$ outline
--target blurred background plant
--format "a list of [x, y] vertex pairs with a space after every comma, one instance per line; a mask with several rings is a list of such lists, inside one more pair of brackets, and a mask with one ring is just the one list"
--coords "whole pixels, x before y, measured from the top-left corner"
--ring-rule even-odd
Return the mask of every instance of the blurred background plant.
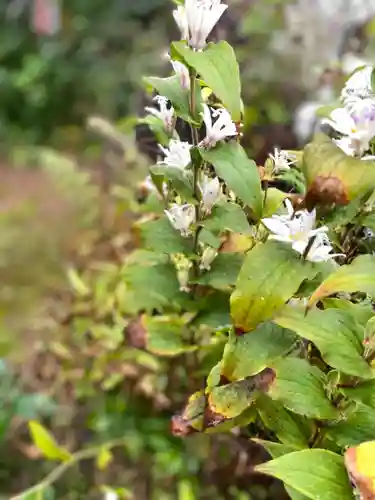
[[[26, 422], [37, 419], [51, 429], [56, 439], [73, 451], [121, 438], [123, 446], [111, 450], [103, 447], [93, 460], [83, 461], [69, 469], [57, 483], [36, 498], [82, 499], [103, 497], [105, 485], [116, 490], [120, 498], [177, 500], [208, 499], [239, 500], [284, 498], [279, 483], [248, 475], [249, 467], [265, 459], [262, 450], [250, 444], [247, 436], [196, 436], [184, 442], [170, 435], [169, 417], [181, 408], [195, 381], [184, 354], [172, 360], [158, 358], [144, 351], [144, 332], [127, 318], [134, 312], [123, 274], [130, 250], [138, 246], [138, 235], [132, 224], [136, 218], [143, 217], [150, 207], [137, 203], [135, 185], [144, 178], [149, 159], [139, 151], [134, 130], [135, 116], [142, 112], [146, 97], [141, 77], [146, 74], [162, 75], [170, 71], [164, 55], [170, 39], [177, 37], [171, 13], [172, 2], [165, 0], [112, 0], [64, 0], [60, 5], [60, 28], [52, 35], [36, 33], [30, 22], [33, 5], [32, 1], [8, 0], [0, 5], [0, 141], [3, 160], [0, 166], [0, 280], [0, 493], [6, 498], [37, 483], [52, 469], [29, 439]], [[235, 46], [242, 68], [245, 111], [244, 144], [261, 165], [274, 146], [294, 148], [298, 139], [293, 130], [293, 116], [300, 103], [319, 89], [321, 73], [338, 51], [328, 47], [323, 61], [321, 46], [312, 62], [306, 65], [306, 47], [311, 47], [311, 34], [289, 14], [292, 6], [305, 21], [318, 4], [283, 0], [234, 0], [214, 36], [227, 39]], [[86, 122], [89, 116], [102, 116], [116, 125], [122, 136], [106, 121]], [[373, 40], [374, 24], [369, 22], [366, 33]], [[336, 24], [337, 36], [342, 36], [344, 21]], [[358, 22], [363, 24], [371, 14], [367, 12]], [[317, 34], [318, 24], [308, 26]], [[147, 254], [135, 256], [147, 262]], [[218, 341], [217, 360], [222, 348]], [[318, 59], [323, 67], [314, 67]], [[211, 366], [216, 359], [206, 359]], [[324, 18], [320, 10], [315, 17]]]

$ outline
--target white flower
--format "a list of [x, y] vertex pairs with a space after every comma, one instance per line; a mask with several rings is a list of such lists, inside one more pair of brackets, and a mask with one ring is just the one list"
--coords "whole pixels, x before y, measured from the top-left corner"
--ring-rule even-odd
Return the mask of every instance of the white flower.
[[118, 500], [119, 497], [115, 491], [107, 491], [104, 496], [104, 500]]
[[[355, 145], [350, 137], [344, 137], [340, 139], [333, 139], [333, 141], [346, 155], [351, 156], [355, 156], [357, 151]], [[375, 160], [375, 156], [373, 155], [369, 155], [362, 157], [361, 160], [366, 161], [373, 161]]]
[[171, 140], [169, 144], [169, 149], [162, 147], [164, 146], [159, 145], [159, 147], [165, 156], [164, 160], [157, 162], [160, 164], [164, 164], [178, 169], [183, 170], [189, 165], [191, 161], [190, 150], [192, 146], [188, 142], [184, 142], [176, 140]]
[[365, 99], [372, 96], [371, 74], [373, 69], [372, 66], [367, 66], [359, 70], [354, 73], [347, 81], [341, 93], [341, 99], [345, 106], [349, 108], [354, 104], [358, 103], [358, 100]]
[[227, 5], [221, 4], [221, 0], [185, 0], [185, 6], [179, 6], [173, 13], [176, 22], [180, 30], [182, 39], [187, 40], [190, 46], [198, 51], [205, 47], [207, 38], [227, 8]]
[[160, 109], [150, 107], [146, 107], [145, 110], [162, 121], [165, 129], [168, 133], [172, 133], [174, 128], [175, 122], [175, 112], [172, 106], [168, 109], [168, 100], [165, 96], [157, 95], [154, 99], [158, 104]]
[[208, 246], [203, 252], [199, 266], [201, 270], [205, 270], [209, 271], [211, 269], [211, 265], [212, 263], [215, 259], [218, 254], [218, 251], [212, 247]]
[[179, 77], [181, 87], [185, 90], [188, 91], [190, 88], [190, 76], [188, 68], [181, 62], [172, 60], [170, 61], [172, 65], [176, 75]]
[[347, 154], [350, 152], [355, 155], [361, 156], [369, 147], [370, 142], [375, 135], [375, 103], [367, 103], [367, 106], [362, 106], [359, 112], [351, 114], [346, 108], [339, 108], [332, 111], [329, 119], [323, 120], [338, 132], [346, 136], [347, 140], [338, 144]]
[[202, 208], [205, 213], [210, 213], [214, 205], [220, 198], [222, 194], [222, 189], [218, 177], [211, 178], [204, 176], [202, 184], [200, 187], [202, 195]]
[[190, 236], [191, 232], [190, 227], [194, 223], [196, 219], [195, 212], [195, 207], [190, 204], [178, 205], [180, 204], [172, 204], [170, 209], [164, 211], [173, 227], [180, 232], [182, 236], [186, 237]]
[[314, 262], [319, 262], [326, 261], [342, 254], [330, 254], [332, 247], [326, 234], [328, 228], [324, 226], [316, 229], [314, 229], [316, 221], [316, 213], [315, 208], [311, 213], [306, 210], [297, 212], [293, 218], [289, 218], [292, 207], [288, 205], [288, 216], [274, 216], [271, 218], [262, 219], [263, 224], [273, 233], [269, 239], [291, 244], [293, 249], [303, 256], [313, 236], [314, 240], [305, 259]]
[[[198, 145], [207, 148], [215, 147], [218, 142], [227, 138], [238, 135], [235, 123], [233, 122], [229, 113], [226, 109], [220, 108], [216, 110], [210, 108], [206, 105], [203, 105], [204, 110], [202, 114], [206, 128], [206, 138]], [[213, 125], [211, 113], [212, 112], [213, 117], [217, 118]]]
[[274, 148], [274, 153], [269, 155], [274, 164], [274, 171], [276, 172], [278, 171], [289, 170], [291, 165], [296, 162], [295, 157], [294, 157], [289, 153], [287, 151], [278, 149], [279, 148]]
[[[311, 262], [324, 262], [329, 260], [335, 257], [344, 256], [344, 254], [333, 254], [329, 253], [333, 250], [333, 248], [330, 243], [327, 235], [323, 233], [318, 233], [315, 238], [307, 254], [306, 259]], [[306, 245], [302, 253], [304, 253], [308, 245]]]

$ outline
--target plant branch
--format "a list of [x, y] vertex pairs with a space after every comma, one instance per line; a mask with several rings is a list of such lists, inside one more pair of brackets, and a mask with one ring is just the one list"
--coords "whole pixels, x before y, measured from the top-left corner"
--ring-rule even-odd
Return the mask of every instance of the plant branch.
[[81, 461], [91, 459], [97, 456], [104, 447], [110, 449], [121, 446], [126, 444], [126, 438], [121, 438], [107, 442], [102, 445], [93, 447], [74, 453], [69, 460], [60, 464], [47, 475], [41, 482], [17, 495], [10, 498], [10, 500], [20, 500], [26, 496], [24, 495], [29, 495], [33, 493], [40, 493], [60, 479], [65, 472], [73, 466], [77, 464]]

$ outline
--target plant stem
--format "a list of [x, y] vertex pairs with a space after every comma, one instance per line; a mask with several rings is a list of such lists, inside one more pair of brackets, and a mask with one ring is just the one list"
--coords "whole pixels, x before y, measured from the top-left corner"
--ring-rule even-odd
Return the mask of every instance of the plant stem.
[[128, 440], [124, 438], [109, 441], [101, 445], [85, 449], [73, 454], [69, 460], [60, 464], [45, 477], [41, 482], [17, 495], [10, 498], [10, 500], [20, 500], [27, 495], [34, 493], [42, 493], [45, 489], [49, 487], [62, 477], [63, 474], [70, 468], [83, 460], [91, 459], [97, 456], [104, 447], [110, 449], [125, 445]]
[[[200, 161], [196, 161], [193, 166], [193, 194], [196, 201], [195, 207], [196, 223], [195, 236], [194, 234], [193, 252], [196, 256], [198, 255], [199, 233], [201, 229], [199, 225], [200, 217], [200, 206], [199, 177], [200, 168], [202, 163]], [[196, 114], [196, 95], [197, 75], [195, 70], [191, 70], [190, 79], [190, 109], [191, 117], [194, 118]], [[190, 123], [193, 146], [197, 147], [199, 143], [199, 138], [198, 129], [191, 123]], [[199, 272], [198, 262], [194, 260], [194, 275], [197, 276]]]

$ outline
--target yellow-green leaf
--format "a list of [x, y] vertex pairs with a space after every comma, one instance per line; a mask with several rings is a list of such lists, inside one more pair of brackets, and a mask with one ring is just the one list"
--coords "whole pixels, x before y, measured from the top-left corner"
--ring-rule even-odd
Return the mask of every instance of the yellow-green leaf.
[[222, 102], [231, 114], [234, 120], [240, 120], [242, 107], [241, 102], [241, 85], [239, 68], [233, 48], [226, 41], [222, 41], [216, 44], [210, 43], [204, 51], [194, 51], [188, 47], [185, 42], [176, 42], [172, 44], [173, 48], [186, 62], [190, 66], [194, 68], [204, 81], [205, 83]]
[[110, 450], [106, 447], [102, 447], [96, 459], [96, 465], [99, 470], [105, 470], [113, 460], [113, 455]]
[[297, 291], [304, 280], [313, 278], [317, 273], [316, 268], [309, 262], [302, 261], [299, 255], [288, 246], [269, 240], [266, 244], [260, 244], [248, 252], [237, 281], [236, 288], [231, 297], [231, 313], [235, 327], [247, 332], [254, 329], [257, 325], [273, 317]]
[[58, 445], [52, 435], [38, 422], [34, 421], [29, 421], [29, 428], [32, 439], [36, 447], [43, 453], [45, 457], [51, 460], [57, 460], [65, 462], [70, 460], [72, 456], [68, 451]]
[[335, 272], [328, 277], [316, 290], [310, 298], [308, 306], [311, 307], [318, 301], [328, 296], [341, 292], [347, 292], [352, 293], [360, 291], [375, 296], [375, 257], [371, 255], [361, 255], [354, 260], [351, 264], [342, 266]]
[[283, 481], [287, 486], [291, 487], [311, 500], [353, 500], [352, 489], [345, 469], [343, 457], [329, 451], [316, 449], [311, 449], [294, 452], [287, 454], [256, 467], [255, 470], [275, 477]]

